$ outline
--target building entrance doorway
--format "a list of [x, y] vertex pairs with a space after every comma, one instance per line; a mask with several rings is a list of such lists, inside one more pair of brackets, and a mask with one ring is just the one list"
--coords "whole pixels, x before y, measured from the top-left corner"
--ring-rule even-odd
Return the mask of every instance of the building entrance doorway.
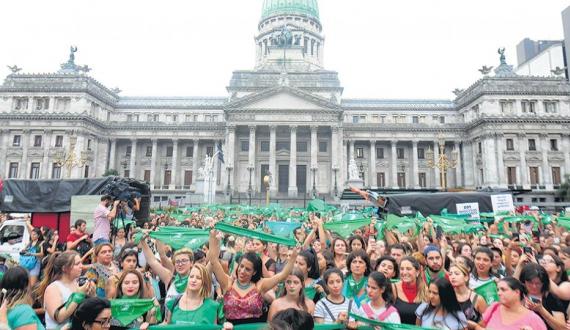
[[278, 192], [281, 193], [285, 193], [285, 195], [288, 191], [289, 175], [289, 165], [279, 165], [278, 168]]
[[305, 194], [307, 191], [307, 166], [305, 165], [297, 165], [297, 172], [296, 183], [299, 195], [300, 194]]

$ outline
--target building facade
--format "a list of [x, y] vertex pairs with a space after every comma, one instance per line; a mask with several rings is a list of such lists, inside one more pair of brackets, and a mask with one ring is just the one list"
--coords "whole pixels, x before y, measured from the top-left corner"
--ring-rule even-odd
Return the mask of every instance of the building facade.
[[[0, 177], [41, 179], [99, 177], [112, 168], [122, 175], [148, 181], [156, 198], [180, 196], [197, 191], [205, 156], [215, 154], [222, 145], [224, 161], [214, 156], [217, 196], [265, 192], [263, 177], [270, 172], [272, 179], [268, 188], [273, 195], [293, 198], [313, 193], [326, 197], [338, 196], [348, 178], [348, 163], [353, 158], [366, 187], [407, 190], [449, 187], [471, 189], [493, 187], [530, 190], [519, 202], [554, 202], [553, 192], [570, 170], [570, 84], [563, 78], [522, 76], [515, 74], [502, 55], [493, 76], [485, 75], [465, 90], [458, 90], [455, 100], [432, 100], [346, 99], [337, 72], [324, 69], [325, 41], [316, 0], [265, 0], [255, 40], [256, 62], [252, 70], [234, 71], [225, 97], [125, 97], [101, 84], [87, 74], [89, 68], [75, 64], [75, 48], [71, 49], [70, 58], [57, 73], [37, 74], [14, 73], [7, 76], [0, 90]], [[443, 181], [431, 162], [440, 158], [442, 149], [452, 164]]]

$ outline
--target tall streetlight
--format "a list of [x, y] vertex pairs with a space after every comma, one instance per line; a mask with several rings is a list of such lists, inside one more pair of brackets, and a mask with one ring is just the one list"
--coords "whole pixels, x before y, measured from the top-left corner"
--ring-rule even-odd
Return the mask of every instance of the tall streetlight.
[[266, 175], [265, 175], [263, 179], [263, 183], [265, 187], [266, 191], [266, 206], [269, 206], [270, 202], [270, 188], [272, 181], [272, 176], [271, 172], [268, 171]]
[[339, 170], [339, 169], [337, 165], [333, 165], [332, 169], [334, 173], [334, 187], [333, 191], [335, 198], [338, 194], [337, 175], [337, 173]]
[[248, 192], [249, 204], [251, 207], [251, 201], [253, 192], [252, 181], [252, 175], [254, 168], [255, 167], [250, 166], [246, 169], [249, 171], [249, 177]]
[[448, 157], [445, 152], [445, 140], [440, 135], [439, 140], [439, 155], [437, 159], [434, 159], [434, 151], [432, 151], [431, 146], [428, 150], [426, 155], [427, 159], [427, 163], [428, 167], [439, 170], [440, 176], [440, 184], [442, 188], [446, 191], [448, 182], [447, 181], [447, 173], [449, 169], [454, 169], [457, 165], [458, 151], [453, 148], [451, 152], [451, 158]]
[[316, 178], [317, 166], [313, 166], [311, 167], [313, 183], [312, 190], [312, 194], [313, 198], [316, 198], [317, 193], [316, 184]]

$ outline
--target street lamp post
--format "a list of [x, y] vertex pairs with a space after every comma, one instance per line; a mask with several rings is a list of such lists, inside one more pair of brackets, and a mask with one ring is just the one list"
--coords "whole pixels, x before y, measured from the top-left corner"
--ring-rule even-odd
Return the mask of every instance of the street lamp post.
[[231, 166], [227, 166], [226, 168], [227, 174], [227, 181], [226, 192], [227, 196], [229, 196], [231, 192], [231, 187], [230, 180], [232, 167]]
[[316, 176], [317, 168], [318, 167], [314, 166], [311, 168], [313, 181], [312, 194], [313, 198], [316, 198], [317, 193], [316, 184]]
[[249, 178], [248, 191], [249, 205], [251, 206], [252, 195], [253, 191], [252, 182], [252, 173], [254, 169], [254, 168], [250, 166], [247, 168], [249, 172]]
[[269, 206], [270, 202], [270, 188], [272, 181], [272, 176], [271, 172], [268, 171], [266, 175], [265, 175], [263, 179], [263, 183], [265, 187], [266, 197], [266, 206]]
[[428, 167], [439, 170], [440, 176], [440, 185], [446, 192], [448, 187], [447, 174], [448, 170], [456, 167], [457, 163], [458, 151], [453, 148], [451, 154], [451, 158], [445, 154], [445, 141], [440, 135], [439, 142], [439, 154], [438, 159], [434, 159], [434, 151], [431, 151], [431, 146], [427, 152], [427, 163]]
[[339, 169], [337, 166], [333, 166], [332, 171], [333, 169], [334, 175], [334, 187], [333, 191], [335, 198], [338, 194], [337, 175], [337, 173]]

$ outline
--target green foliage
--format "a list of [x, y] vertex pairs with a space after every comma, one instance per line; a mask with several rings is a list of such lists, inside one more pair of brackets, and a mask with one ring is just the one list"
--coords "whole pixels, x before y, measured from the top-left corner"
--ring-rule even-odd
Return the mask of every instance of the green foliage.
[[560, 185], [560, 186], [556, 193], [556, 196], [561, 198], [562, 200], [566, 201], [570, 200], [570, 175], [566, 175], [564, 183]]
[[103, 177], [114, 176], [119, 176], [119, 174], [117, 170], [113, 169], [108, 169], [104, 172]]

